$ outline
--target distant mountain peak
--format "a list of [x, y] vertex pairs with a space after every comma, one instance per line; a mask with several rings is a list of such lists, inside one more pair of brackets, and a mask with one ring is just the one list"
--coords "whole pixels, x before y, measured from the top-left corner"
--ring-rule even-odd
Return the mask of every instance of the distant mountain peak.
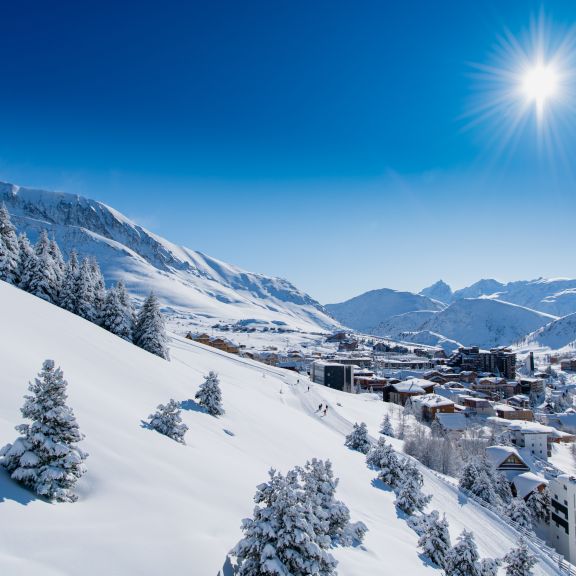
[[451, 287], [441, 279], [428, 287], [423, 289], [418, 293], [421, 295], [448, 304], [452, 301], [453, 293]]

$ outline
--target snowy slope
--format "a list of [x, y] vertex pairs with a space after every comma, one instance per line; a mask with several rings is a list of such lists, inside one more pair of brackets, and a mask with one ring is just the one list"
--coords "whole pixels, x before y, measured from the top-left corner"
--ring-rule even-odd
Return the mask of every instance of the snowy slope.
[[558, 316], [563, 316], [576, 312], [576, 280], [565, 278], [548, 279], [540, 278], [535, 280], [517, 281], [503, 284], [495, 280], [482, 280], [465, 289], [459, 290], [454, 293], [454, 299], [465, 298], [474, 298], [482, 296], [486, 296]]
[[437, 311], [425, 310], [419, 310], [397, 315], [390, 318], [378, 325], [372, 332], [375, 335], [397, 339], [407, 332], [411, 332], [420, 330], [423, 324], [437, 314]]
[[519, 306], [497, 300], [480, 298], [457, 300], [443, 311], [435, 315], [423, 324], [422, 329], [439, 334], [466, 345], [476, 345], [487, 348], [495, 346], [511, 344], [531, 332], [556, 319], [556, 317]]
[[437, 311], [442, 310], [446, 305], [424, 296], [406, 292], [389, 289], [380, 289], [367, 292], [344, 302], [336, 304], [329, 304], [325, 307], [331, 315], [344, 325], [360, 331], [371, 332], [380, 324], [395, 316], [409, 312], [426, 310]]
[[165, 306], [171, 307], [180, 315], [189, 316], [198, 322], [213, 323], [216, 318], [228, 321], [256, 319], [279, 323], [306, 330], [331, 329], [337, 324], [316, 301], [286, 280], [250, 273], [200, 253], [173, 244], [139, 226], [115, 210], [101, 203], [75, 195], [22, 188], [9, 184], [0, 183], [0, 202], [5, 202], [18, 231], [25, 231], [33, 241], [44, 227], [55, 235], [66, 256], [73, 247], [82, 255], [94, 255], [98, 258], [107, 282], [123, 279], [132, 293], [141, 297], [153, 288]]
[[[189, 574], [215, 576], [225, 560], [226, 553], [240, 537], [239, 520], [251, 513], [255, 485], [265, 479], [270, 465], [285, 470], [313, 456], [330, 458], [341, 481], [337, 495], [350, 506], [353, 519], [364, 521], [370, 528], [363, 547], [334, 549], [341, 576], [375, 574], [441, 575], [416, 553], [416, 536], [396, 513], [393, 494], [372, 483], [375, 474], [366, 468], [363, 455], [344, 448], [343, 437], [355, 420], [366, 420], [373, 436], [384, 413], [391, 407], [373, 397], [348, 395], [313, 385], [310, 392], [296, 374], [266, 367], [176, 337], [172, 343], [172, 363], [155, 357], [75, 316], [0, 282], [0, 333], [3, 344], [0, 348], [0, 442], [13, 441], [25, 388], [46, 357], [53, 357], [62, 367], [69, 384], [69, 402], [86, 437], [82, 447], [88, 451], [87, 473], [77, 485], [77, 504], [47, 504], [0, 474], [0, 572], [3, 576], [126, 575]], [[474, 531], [482, 556], [501, 556], [513, 546], [517, 535], [495, 516], [459, 494], [454, 487], [425, 470], [425, 491], [433, 493], [432, 506], [447, 514], [454, 537], [464, 527]], [[195, 410], [184, 411], [184, 419], [190, 428], [183, 446], [140, 425], [157, 404], [173, 397], [181, 401], [193, 397], [204, 374], [212, 368], [220, 372], [226, 414], [218, 420]], [[556, 568], [545, 560], [535, 569], [536, 576], [556, 574]], [[322, 420], [313, 413], [320, 401], [330, 403], [329, 415]]]
[[519, 346], [523, 348], [540, 348], [553, 350], [557, 350], [568, 346], [572, 348], [576, 347], [576, 313], [575, 313], [554, 321], [535, 331], [530, 334], [519, 343]]

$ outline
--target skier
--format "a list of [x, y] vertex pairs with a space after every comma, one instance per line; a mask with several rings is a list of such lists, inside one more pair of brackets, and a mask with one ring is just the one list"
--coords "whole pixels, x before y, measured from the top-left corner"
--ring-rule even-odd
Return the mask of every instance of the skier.
[[323, 404], [321, 403], [318, 408], [317, 412], [321, 412], [322, 410], [322, 408]]
[[324, 416], [326, 416], [327, 415], [328, 405], [326, 405], [324, 409]]
[[309, 393], [310, 389], [310, 385], [308, 385], [307, 390]]

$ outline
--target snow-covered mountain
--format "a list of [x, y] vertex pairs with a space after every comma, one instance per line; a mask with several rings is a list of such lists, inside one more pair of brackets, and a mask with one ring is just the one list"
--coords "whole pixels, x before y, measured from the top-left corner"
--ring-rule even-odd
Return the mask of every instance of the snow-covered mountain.
[[576, 348], [576, 313], [561, 318], [552, 322], [533, 332], [524, 338], [518, 345], [521, 348], [530, 348], [528, 349], [541, 348], [555, 350], [567, 347]]
[[476, 345], [487, 348], [502, 345], [509, 345], [529, 333], [558, 318], [557, 317], [532, 310], [527, 308], [493, 299], [478, 298], [457, 300], [443, 311], [436, 314], [422, 325], [421, 329], [438, 334], [466, 345]]
[[54, 235], [66, 255], [74, 248], [82, 255], [96, 255], [108, 283], [122, 278], [133, 295], [141, 296], [153, 289], [166, 307], [170, 307], [177, 313], [199, 323], [221, 320], [230, 321], [256, 319], [306, 330], [331, 329], [337, 325], [320, 304], [286, 280], [248, 272], [201, 253], [174, 244], [156, 235], [133, 222], [115, 210], [99, 202], [75, 195], [23, 188], [0, 182], [0, 201], [5, 203], [18, 230], [26, 232], [33, 241], [44, 227]]
[[370, 291], [341, 303], [335, 304], [329, 304], [325, 306], [328, 312], [335, 318], [344, 325], [359, 331], [368, 332], [374, 331], [377, 326], [395, 316], [416, 311], [438, 311], [443, 309], [445, 305], [428, 297], [408, 292], [398, 291], [386, 288]]
[[447, 283], [442, 280], [440, 280], [428, 287], [421, 290], [419, 294], [444, 303], [448, 304], [452, 301], [453, 295], [452, 289]]
[[496, 294], [504, 287], [504, 284], [494, 279], [482, 279], [469, 286], [455, 291], [453, 294], [453, 299], [476, 298]]
[[[45, 358], [52, 358], [61, 366], [68, 382], [68, 401], [86, 438], [80, 446], [89, 453], [85, 474], [74, 489], [80, 500], [73, 504], [50, 504], [18, 485], [0, 468], [0, 572], [3, 576], [124, 575], [190, 574], [215, 576], [223, 566], [228, 552], [241, 538], [240, 521], [253, 513], [255, 486], [266, 480], [270, 466], [283, 472], [313, 457], [329, 458], [340, 481], [336, 496], [349, 506], [352, 519], [364, 522], [369, 528], [363, 546], [333, 548], [340, 576], [371, 574], [423, 576], [441, 573], [417, 549], [418, 537], [394, 506], [395, 495], [376, 479], [376, 473], [366, 466], [365, 455], [345, 448], [344, 439], [355, 421], [366, 421], [371, 437], [377, 437], [382, 418], [392, 407], [376, 396], [347, 394], [311, 383], [294, 373], [269, 367], [174, 336], [171, 342], [171, 363], [148, 353], [86, 321], [0, 281], [0, 366], [0, 446], [16, 438], [14, 426], [23, 422], [20, 410], [29, 381], [35, 376]], [[453, 485], [422, 467], [425, 493], [433, 495], [429, 507], [447, 515], [453, 542], [462, 529], [473, 530], [481, 557], [500, 558], [515, 546], [519, 534], [492, 513], [465, 496]], [[215, 419], [186, 402], [182, 418], [189, 428], [183, 445], [142, 426], [142, 420], [171, 397], [181, 402], [193, 397], [208, 370], [216, 370], [220, 376], [225, 414]], [[533, 553], [541, 556], [533, 576], [557, 575], [557, 565], [527, 542]], [[320, 402], [330, 405], [329, 415], [321, 418], [315, 413]], [[389, 439], [400, 450], [402, 440]]]

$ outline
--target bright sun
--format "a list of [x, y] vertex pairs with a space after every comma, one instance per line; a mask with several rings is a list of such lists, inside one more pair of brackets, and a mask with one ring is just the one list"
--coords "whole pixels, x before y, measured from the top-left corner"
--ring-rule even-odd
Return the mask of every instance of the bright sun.
[[525, 97], [531, 101], [535, 102], [537, 106], [542, 106], [551, 98], [557, 95], [558, 91], [558, 75], [555, 69], [550, 65], [542, 64], [538, 64], [527, 70], [522, 79], [522, 83], [521, 87]]

